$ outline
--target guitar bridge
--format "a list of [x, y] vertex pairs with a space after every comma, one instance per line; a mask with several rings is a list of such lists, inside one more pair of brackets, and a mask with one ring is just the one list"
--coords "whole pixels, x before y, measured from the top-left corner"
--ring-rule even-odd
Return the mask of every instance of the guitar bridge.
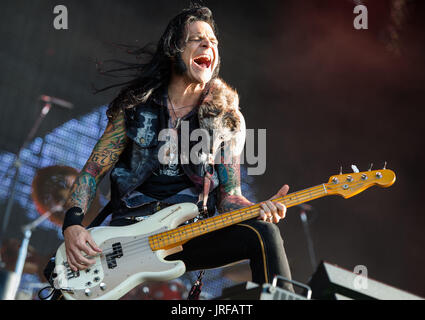
[[67, 271], [67, 273], [66, 275], [68, 280], [79, 277], [80, 276], [80, 272], [79, 270], [75, 271], [73, 271], [70, 267], [68, 262], [63, 262], [63, 264]]

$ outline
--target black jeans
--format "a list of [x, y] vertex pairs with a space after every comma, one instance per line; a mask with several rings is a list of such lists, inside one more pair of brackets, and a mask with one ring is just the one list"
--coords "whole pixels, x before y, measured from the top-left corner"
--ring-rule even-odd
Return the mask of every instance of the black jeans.
[[[185, 263], [187, 271], [191, 271], [216, 268], [238, 261], [249, 259], [253, 282], [258, 284], [271, 283], [275, 275], [280, 275], [291, 280], [291, 274], [279, 228], [274, 224], [254, 219], [256, 220], [250, 220], [197, 237], [189, 241], [183, 245], [183, 251], [168, 256], [165, 260], [181, 260]], [[121, 219], [116, 221], [111, 221], [111, 226], [121, 226], [135, 223], [130, 220]], [[278, 284], [287, 290], [294, 292], [294, 290], [291, 283], [278, 281]]]

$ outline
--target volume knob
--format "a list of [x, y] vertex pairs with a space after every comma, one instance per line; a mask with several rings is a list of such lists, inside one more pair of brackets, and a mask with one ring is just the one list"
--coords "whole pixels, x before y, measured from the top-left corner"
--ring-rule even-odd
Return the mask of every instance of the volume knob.
[[87, 297], [90, 297], [92, 293], [90, 289], [87, 288], [87, 290], [86, 288], [84, 292]]

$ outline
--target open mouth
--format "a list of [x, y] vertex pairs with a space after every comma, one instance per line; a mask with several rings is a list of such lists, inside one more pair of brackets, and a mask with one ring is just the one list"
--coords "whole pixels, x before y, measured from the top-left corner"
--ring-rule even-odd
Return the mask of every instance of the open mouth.
[[202, 68], [210, 68], [212, 61], [210, 57], [205, 55], [203, 56], [201, 56], [194, 59], [194, 63], [198, 66]]

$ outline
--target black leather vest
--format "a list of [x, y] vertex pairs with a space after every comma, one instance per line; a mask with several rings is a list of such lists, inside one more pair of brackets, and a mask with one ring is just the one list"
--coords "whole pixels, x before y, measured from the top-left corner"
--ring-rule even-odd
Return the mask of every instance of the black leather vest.
[[[166, 90], [163, 89], [157, 94], [148, 100], [147, 102], [125, 110], [126, 135], [130, 138], [130, 142], [120, 157], [117, 163], [111, 172], [111, 199], [113, 207], [118, 208], [122, 206], [121, 200], [130, 195], [137, 187], [141, 185], [159, 168], [160, 162], [158, 156], [159, 151], [164, 142], [158, 140], [160, 130], [168, 128], [168, 115]], [[205, 170], [204, 164], [181, 164], [185, 173], [194, 184], [198, 192], [202, 192]], [[195, 109], [195, 116], [188, 117], [189, 127], [189, 133], [200, 127]], [[218, 175], [214, 169], [211, 186], [209, 191], [211, 192], [219, 185]], [[191, 141], [189, 151], [197, 141]]]

